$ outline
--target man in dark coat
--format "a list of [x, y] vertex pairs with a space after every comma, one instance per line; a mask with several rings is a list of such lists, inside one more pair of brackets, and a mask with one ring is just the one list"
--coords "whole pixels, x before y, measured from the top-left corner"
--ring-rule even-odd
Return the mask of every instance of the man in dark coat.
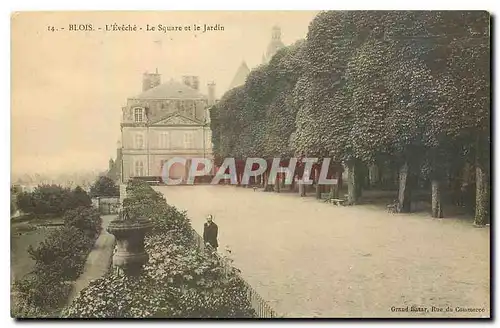
[[217, 240], [218, 232], [218, 226], [213, 222], [213, 218], [211, 214], [207, 217], [207, 221], [204, 225], [204, 231], [203, 236], [204, 242], [212, 247], [216, 250], [217, 250], [218, 244]]

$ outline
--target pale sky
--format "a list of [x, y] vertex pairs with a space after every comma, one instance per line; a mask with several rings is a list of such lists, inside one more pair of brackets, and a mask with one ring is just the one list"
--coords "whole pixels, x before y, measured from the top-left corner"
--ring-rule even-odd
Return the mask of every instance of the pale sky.
[[[226, 91], [239, 65], [244, 59], [251, 69], [260, 64], [271, 37], [271, 27], [278, 24], [282, 30], [282, 41], [288, 45], [306, 36], [308, 25], [317, 13], [303, 11], [265, 12], [265, 11], [213, 12], [108, 12], [24, 13], [12, 14], [12, 122], [12, 173], [54, 173], [101, 168], [105, 170], [110, 157], [115, 157], [116, 147], [120, 132], [121, 107], [125, 105], [127, 98], [141, 93], [142, 72], [158, 69], [164, 82], [171, 78], [179, 80], [182, 75], [196, 75], [200, 77], [201, 91], [206, 94], [206, 83], [214, 79], [218, 98]], [[160, 24], [181, 26], [211, 24], [221, 24], [225, 31], [214, 31], [203, 33], [191, 31], [175, 32], [104, 32], [105, 26], [113, 23], [136, 25], [145, 29], [147, 24], [154, 26]], [[93, 24], [94, 32], [68, 31], [69, 24]], [[65, 29], [52, 32], [48, 31], [49, 26]]]

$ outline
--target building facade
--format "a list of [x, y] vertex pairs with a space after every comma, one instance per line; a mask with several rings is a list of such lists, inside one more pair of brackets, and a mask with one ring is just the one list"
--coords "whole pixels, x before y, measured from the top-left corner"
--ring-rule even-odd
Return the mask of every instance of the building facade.
[[[208, 97], [199, 92], [199, 79], [195, 76], [184, 76], [181, 82], [171, 80], [162, 84], [160, 73], [144, 73], [143, 80], [143, 92], [137, 96], [128, 98], [126, 106], [122, 108], [121, 135], [121, 170], [121, 181], [125, 182], [134, 177], [161, 177], [164, 163], [173, 157], [192, 158], [205, 158], [212, 159], [212, 143], [208, 108], [215, 103], [215, 83], [208, 83]], [[186, 166], [176, 165], [170, 169], [170, 177], [175, 178], [183, 177], [190, 163]]]

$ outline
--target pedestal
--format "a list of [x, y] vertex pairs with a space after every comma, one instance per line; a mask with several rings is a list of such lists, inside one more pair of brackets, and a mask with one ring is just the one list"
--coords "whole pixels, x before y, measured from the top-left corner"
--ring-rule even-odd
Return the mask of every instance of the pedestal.
[[110, 223], [107, 229], [107, 231], [115, 236], [117, 245], [117, 251], [113, 257], [113, 265], [122, 269], [125, 274], [130, 275], [138, 275], [141, 271], [144, 264], [146, 264], [149, 258], [144, 248], [144, 242], [145, 236], [154, 227], [151, 221], [147, 219], [135, 219], [137, 220], [129, 221], [115, 220]]

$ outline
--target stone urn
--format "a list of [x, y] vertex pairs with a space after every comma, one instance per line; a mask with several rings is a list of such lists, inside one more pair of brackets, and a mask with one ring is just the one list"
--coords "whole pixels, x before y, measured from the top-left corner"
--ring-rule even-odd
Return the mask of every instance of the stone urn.
[[113, 257], [113, 265], [123, 270], [126, 275], [136, 275], [140, 273], [144, 264], [146, 264], [149, 258], [144, 248], [144, 243], [145, 235], [151, 231], [153, 227], [153, 223], [149, 219], [143, 218], [130, 218], [127, 212], [122, 212], [118, 219], [111, 221], [107, 229], [109, 233], [115, 236], [116, 242], [116, 251]]

